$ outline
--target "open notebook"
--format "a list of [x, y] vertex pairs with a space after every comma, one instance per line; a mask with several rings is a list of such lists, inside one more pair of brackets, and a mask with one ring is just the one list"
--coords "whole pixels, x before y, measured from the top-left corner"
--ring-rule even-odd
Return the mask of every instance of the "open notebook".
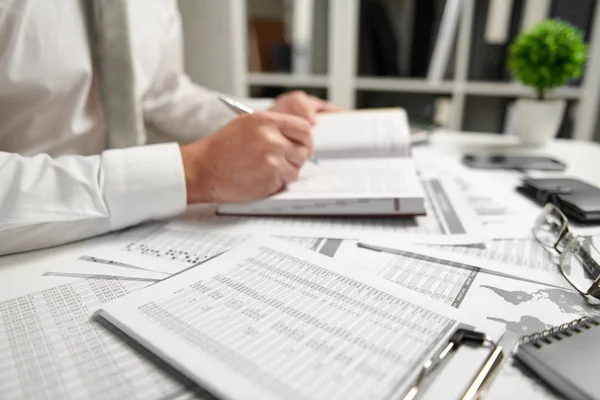
[[363, 110], [341, 113], [321, 114], [313, 131], [316, 153], [316, 158], [337, 158], [387, 156], [409, 157], [410, 153], [410, 130], [406, 113], [403, 109], [399, 108]]
[[313, 132], [318, 164], [307, 163], [301, 172], [300, 179], [290, 185], [282, 192], [255, 202], [223, 204], [219, 206], [219, 214], [255, 215], [385, 215], [408, 216], [425, 214], [424, 193], [413, 162], [410, 156], [410, 135], [405, 111], [398, 108], [321, 115]]
[[425, 215], [424, 192], [416, 173], [414, 164], [411, 159], [397, 158], [372, 158], [370, 159], [342, 159], [320, 160], [318, 165], [307, 163], [301, 172], [300, 178], [286, 187], [282, 192], [262, 200], [251, 202], [221, 204], [218, 210], [220, 214], [280, 215]]

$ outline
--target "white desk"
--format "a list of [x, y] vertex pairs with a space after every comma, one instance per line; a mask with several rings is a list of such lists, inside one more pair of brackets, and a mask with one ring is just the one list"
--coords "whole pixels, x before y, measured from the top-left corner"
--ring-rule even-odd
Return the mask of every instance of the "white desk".
[[562, 175], [581, 179], [600, 188], [600, 144], [593, 142], [586, 142], [558, 139], [543, 147], [524, 147], [520, 145], [517, 138], [513, 136], [507, 136], [464, 132], [464, 133], [441, 132], [432, 137], [432, 146], [445, 149], [458, 154], [469, 152], [486, 152], [490, 153], [499, 152], [517, 154], [526, 154], [547, 155], [567, 163], [567, 169], [562, 173], [547, 173], [547, 175]]
[[[505, 152], [549, 155], [561, 160], [567, 164], [567, 169], [563, 175], [579, 178], [600, 187], [600, 145], [594, 143], [557, 140], [542, 148], [522, 148], [516, 138], [495, 135], [441, 132], [432, 137], [430, 146], [457, 157], [467, 151], [490, 152]], [[36, 280], [42, 287], [48, 287], [71, 280], [71, 278], [49, 277], [42, 277], [46, 265], [59, 260], [74, 249], [82, 251], [87, 247], [107, 240], [102, 237], [64, 246], [22, 254], [0, 257], [0, 296], [7, 291], [11, 292]], [[509, 369], [496, 379], [488, 397], [494, 399], [511, 398], [536, 398], [543, 399], [552, 398], [552, 395], [542, 388], [531, 383], [530, 379], [522, 376], [519, 372]]]

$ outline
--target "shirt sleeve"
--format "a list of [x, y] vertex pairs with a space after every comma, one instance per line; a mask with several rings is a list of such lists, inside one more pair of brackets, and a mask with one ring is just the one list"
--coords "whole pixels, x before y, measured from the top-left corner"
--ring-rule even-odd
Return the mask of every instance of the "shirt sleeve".
[[182, 143], [193, 141], [206, 136], [222, 127], [234, 118], [235, 114], [225, 107], [217, 98], [217, 93], [201, 87], [193, 83], [185, 73], [183, 67], [183, 54], [181, 20], [176, 1], [164, 6], [166, 13], [164, 31], [164, 40], [161, 45], [161, 61], [154, 76], [150, 87], [143, 99], [143, 111], [145, 121], [157, 128], [163, 134]]
[[173, 143], [148, 146], [110, 150], [96, 156], [68, 156], [52, 158], [45, 154], [27, 157], [12, 153], [0, 152], [0, 255], [43, 248], [83, 239], [152, 219], [157, 219], [175, 215], [184, 211], [186, 203], [185, 179], [179, 146]]

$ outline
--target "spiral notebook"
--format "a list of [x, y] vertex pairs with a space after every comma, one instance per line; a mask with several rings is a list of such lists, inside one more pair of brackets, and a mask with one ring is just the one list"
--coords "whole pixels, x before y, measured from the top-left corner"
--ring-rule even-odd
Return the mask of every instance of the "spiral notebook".
[[600, 358], [597, 353], [600, 348], [600, 318], [585, 317], [542, 332], [531, 335], [522, 339], [517, 353], [515, 357], [547, 383], [568, 399], [600, 399], [600, 380], [597, 375], [600, 370]]

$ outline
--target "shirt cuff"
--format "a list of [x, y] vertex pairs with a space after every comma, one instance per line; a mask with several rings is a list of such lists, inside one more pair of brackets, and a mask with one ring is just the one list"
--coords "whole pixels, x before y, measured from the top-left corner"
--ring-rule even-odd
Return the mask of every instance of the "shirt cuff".
[[179, 146], [175, 143], [169, 143], [121, 149], [106, 150], [102, 155], [102, 162], [104, 194], [105, 201], [109, 210], [111, 229], [115, 230], [151, 219], [158, 219], [176, 215], [184, 211], [186, 204], [186, 191], [184, 170]]

